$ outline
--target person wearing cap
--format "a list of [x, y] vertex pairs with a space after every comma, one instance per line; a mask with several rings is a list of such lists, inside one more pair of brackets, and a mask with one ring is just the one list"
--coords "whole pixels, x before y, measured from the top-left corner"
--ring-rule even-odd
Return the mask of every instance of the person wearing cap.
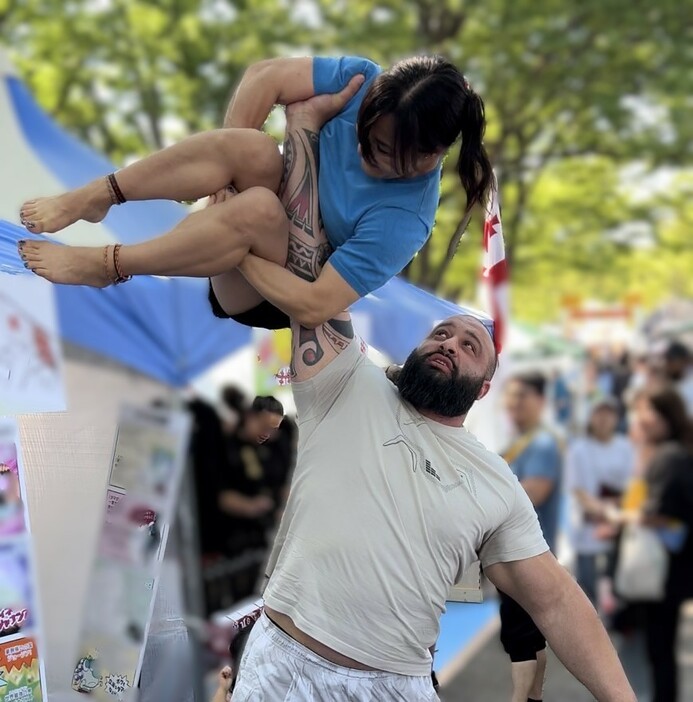
[[689, 416], [693, 417], [693, 354], [689, 348], [681, 342], [677, 341], [672, 341], [665, 350], [663, 355], [664, 359], [664, 371], [668, 379], [675, 385], [677, 390], [685, 402], [687, 411]]
[[[292, 384], [299, 429], [299, 451], [290, 493], [267, 569], [264, 610], [251, 631], [241, 662], [233, 695], [234, 702], [345, 702], [349, 700], [432, 702], [438, 699], [431, 676], [431, 652], [450, 588], [473, 561], [479, 557], [490, 580], [526, 606], [543, 629], [555, 652], [601, 702], [636, 702], [608, 636], [585, 595], [549, 551], [531, 502], [505, 462], [487, 449], [462, 426], [470, 407], [487, 393], [498, 362], [491, 329], [471, 314], [458, 314], [435, 325], [396, 373], [388, 376], [365, 356], [365, 346], [355, 334], [348, 311], [310, 329], [292, 320]], [[324, 242], [317, 203], [317, 160], [312, 144], [319, 121], [319, 105], [308, 101], [298, 113], [289, 109], [287, 138], [294, 159], [286, 178], [287, 197], [300, 188], [310, 193], [305, 218], [311, 230], [292, 224], [289, 236], [316, 264], [303, 274], [318, 276], [321, 263], [317, 254]], [[268, 274], [281, 281], [284, 270], [266, 261]]]
[[614, 539], [601, 537], [600, 533], [607, 522], [608, 511], [620, 506], [620, 500], [633, 474], [635, 462], [635, 454], [631, 441], [625, 436], [616, 432], [619, 415], [619, 403], [613, 396], [604, 396], [594, 402], [589, 413], [585, 436], [576, 438], [569, 446], [566, 457], [566, 478], [567, 488], [572, 499], [572, 544], [576, 554], [576, 579], [593, 604], [597, 607], [598, 597], [597, 587], [600, 578], [611, 575]]

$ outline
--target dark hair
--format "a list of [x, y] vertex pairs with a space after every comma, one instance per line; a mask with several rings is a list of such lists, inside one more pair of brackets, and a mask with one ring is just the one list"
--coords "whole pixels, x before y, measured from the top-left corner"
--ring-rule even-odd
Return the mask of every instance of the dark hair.
[[509, 380], [509, 382], [517, 382], [529, 388], [538, 394], [539, 396], [544, 397], [546, 389], [546, 379], [544, 375], [538, 372], [528, 371], [529, 372], [520, 373], [513, 375]]
[[645, 388], [636, 395], [636, 401], [642, 399], [646, 400], [667, 425], [669, 432], [669, 439], [682, 444], [689, 449], [693, 448], [693, 424], [688, 415], [686, 406], [680, 394], [671, 386], [664, 384]]
[[253, 401], [250, 411], [257, 413], [264, 411], [283, 416], [284, 414], [284, 407], [274, 396], [257, 396]]
[[669, 344], [664, 353], [664, 358], [667, 360], [690, 360], [692, 355], [690, 349], [684, 344], [678, 341], [674, 341]]
[[441, 56], [417, 56], [400, 61], [376, 77], [368, 88], [360, 107], [357, 124], [357, 132], [363, 158], [373, 165], [374, 158], [370, 135], [373, 126], [384, 115], [393, 115], [395, 126], [393, 150], [400, 170], [404, 171], [421, 153], [432, 153], [442, 148], [447, 149], [461, 136], [462, 140], [456, 169], [467, 196], [467, 210], [477, 203], [482, 203], [494, 177], [491, 164], [482, 142], [486, 124], [484, 104], [480, 96], [471, 89], [467, 80], [453, 64]]
[[248, 401], [244, 393], [239, 389], [231, 384], [223, 388], [222, 393], [222, 400], [228, 408], [240, 414], [246, 411], [248, 405]]

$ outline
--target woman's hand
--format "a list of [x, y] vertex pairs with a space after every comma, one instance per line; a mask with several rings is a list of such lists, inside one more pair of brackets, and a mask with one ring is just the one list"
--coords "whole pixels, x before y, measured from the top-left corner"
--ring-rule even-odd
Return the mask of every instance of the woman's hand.
[[292, 103], [286, 107], [287, 127], [291, 127], [294, 123], [299, 122], [318, 130], [328, 121], [341, 112], [349, 101], [358, 91], [365, 79], [361, 73], [351, 78], [347, 85], [339, 93], [317, 95], [306, 100]]
[[225, 666], [219, 673], [217, 678], [218, 682], [218, 688], [211, 702], [229, 702], [231, 699], [231, 689], [233, 681], [233, 672], [230, 666]]
[[209, 196], [206, 206], [207, 207], [220, 203], [232, 197], [238, 193], [238, 192], [233, 185], [229, 184], [229, 185], [215, 193]]

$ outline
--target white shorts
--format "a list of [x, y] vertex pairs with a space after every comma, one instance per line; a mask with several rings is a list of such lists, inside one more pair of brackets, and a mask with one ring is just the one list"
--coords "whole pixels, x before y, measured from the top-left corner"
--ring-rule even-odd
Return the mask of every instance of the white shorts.
[[233, 702], [439, 702], [439, 698], [434, 690], [430, 676], [408, 676], [378, 671], [366, 671], [339, 666], [321, 657], [287, 635], [280, 629], [263, 613], [252, 629], [239, 667], [239, 673], [232, 697]]

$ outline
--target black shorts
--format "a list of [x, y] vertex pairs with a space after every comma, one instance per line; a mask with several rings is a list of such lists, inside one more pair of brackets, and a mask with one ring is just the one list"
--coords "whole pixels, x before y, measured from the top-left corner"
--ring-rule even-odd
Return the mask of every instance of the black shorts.
[[504, 649], [509, 656], [512, 662], [535, 660], [537, 652], [546, 649], [546, 640], [527, 612], [516, 602], [499, 590], [500, 602], [500, 613], [501, 625], [500, 638]]
[[272, 330], [290, 328], [290, 319], [287, 315], [269, 302], [264, 301], [252, 309], [233, 315], [227, 314], [221, 306], [214, 292], [212, 285], [210, 280], [209, 287], [208, 298], [214, 315], [219, 318], [227, 319], [231, 319], [243, 325], [256, 328], [263, 328]]

